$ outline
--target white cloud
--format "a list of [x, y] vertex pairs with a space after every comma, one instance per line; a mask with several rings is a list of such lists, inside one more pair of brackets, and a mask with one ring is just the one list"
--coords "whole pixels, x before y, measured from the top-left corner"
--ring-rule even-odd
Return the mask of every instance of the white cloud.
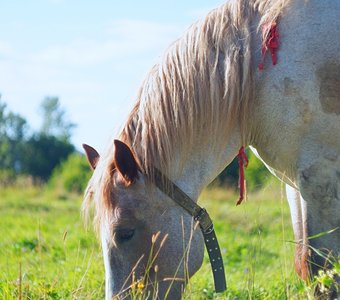
[[65, 0], [47, 0], [47, 3], [58, 4], [65, 2]]
[[13, 49], [12, 45], [9, 42], [5, 41], [1, 41], [0, 39], [0, 59], [2, 59], [2, 57], [6, 57], [12, 54], [13, 50]]
[[179, 36], [180, 30], [177, 26], [145, 21], [123, 19], [125, 20], [117, 20], [111, 23], [109, 27], [104, 30], [105, 37], [96, 39], [82, 38], [78, 38], [67, 44], [56, 45], [50, 46], [33, 55], [32, 58], [35, 63], [62, 64], [69, 66], [91, 66], [107, 62], [120, 61], [125, 59], [130, 55], [140, 55], [151, 51], [153, 52], [165, 49], [169, 42]]
[[198, 9], [194, 9], [189, 12], [188, 15], [190, 16], [195, 20], [203, 19], [210, 11], [222, 5], [227, 1], [224, 0], [219, 0], [220, 2], [221, 3], [216, 2], [212, 4], [205, 6], [207, 7], [202, 7]]
[[137, 47], [148, 48], [152, 47], [156, 43], [162, 44], [164, 41], [168, 41], [169, 38], [176, 38], [180, 33], [181, 27], [177, 26], [173, 24], [167, 24], [141, 20], [122, 19], [120, 20], [115, 20], [108, 29], [108, 33], [109, 33], [114, 37], [119, 40], [127, 42], [129, 45]]
[[55, 64], [59, 65], [62, 64], [66, 66], [89, 66], [104, 62], [110, 58], [115, 51], [115, 44], [109, 41], [100, 42], [95, 40], [85, 39], [77, 39], [68, 44], [50, 46], [37, 53], [32, 56], [33, 61], [48, 64]]

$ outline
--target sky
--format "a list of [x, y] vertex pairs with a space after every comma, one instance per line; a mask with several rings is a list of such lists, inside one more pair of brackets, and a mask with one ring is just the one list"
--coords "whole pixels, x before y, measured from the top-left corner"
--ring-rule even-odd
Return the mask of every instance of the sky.
[[101, 151], [116, 135], [136, 100], [137, 91], [147, 72], [159, 61], [164, 50], [175, 40], [180, 37], [193, 22], [204, 17], [207, 12], [223, 3], [223, 0], [158, 0], [130, 1], [102, 0], [98, 1], [82, 0], [0, 0], [0, 94], [10, 110], [19, 114], [26, 118], [33, 129], [39, 129], [41, 122], [39, 107], [43, 99], [48, 96], [59, 98], [62, 106], [66, 111], [68, 119], [77, 125], [73, 134], [72, 141], [80, 151], [82, 143], [87, 143]]

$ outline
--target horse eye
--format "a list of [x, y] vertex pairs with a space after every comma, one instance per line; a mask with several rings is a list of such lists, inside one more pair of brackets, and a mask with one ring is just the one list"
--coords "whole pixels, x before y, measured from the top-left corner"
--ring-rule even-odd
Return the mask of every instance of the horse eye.
[[118, 229], [115, 234], [116, 236], [117, 242], [121, 243], [126, 242], [130, 240], [131, 240], [134, 235], [135, 231], [134, 229]]

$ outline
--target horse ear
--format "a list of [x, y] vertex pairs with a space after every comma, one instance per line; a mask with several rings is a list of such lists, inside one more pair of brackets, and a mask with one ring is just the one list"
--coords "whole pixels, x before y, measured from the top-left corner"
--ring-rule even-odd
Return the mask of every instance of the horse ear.
[[114, 140], [114, 158], [115, 166], [120, 174], [121, 174], [127, 186], [133, 183], [138, 176], [138, 165], [135, 158], [133, 153], [129, 146], [122, 142], [118, 140]]
[[100, 156], [99, 155], [97, 151], [92, 147], [86, 144], [82, 144], [83, 148], [85, 151], [87, 158], [88, 161], [92, 170], [94, 170], [95, 169]]

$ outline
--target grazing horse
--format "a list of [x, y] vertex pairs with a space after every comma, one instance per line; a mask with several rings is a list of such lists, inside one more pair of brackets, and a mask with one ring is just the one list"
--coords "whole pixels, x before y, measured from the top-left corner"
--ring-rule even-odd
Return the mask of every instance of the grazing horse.
[[[305, 280], [326, 264], [316, 249], [335, 255], [340, 253], [340, 230], [333, 230], [340, 227], [340, 0], [232, 0], [208, 14], [203, 20], [192, 25], [184, 36], [170, 46], [161, 61], [153, 67], [140, 88], [136, 103], [118, 137], [101, 157], [91, 146], [84, 146], [89, 161], [94, 171], [86, 192], [83, 207], [86, 215], [92, 202], [95, 206], [94, 220], [101, 237], [106, 277], [106, 299], [121, 295], [130, 285], [148, 272], [145, 285], [154, 298], [180, 299], [186, 281], [201, 267], [204, 251], [204, 243], [201, 232], [195, 229], [191, 216], [156, 185], [155, 168], [172, 181], [193, 200], [197, 201], [200, 192], [231, 162], [242, 146], [250, 146], [274, 174], [287, 184], [287, 192], [296, 242], [295, 266], [298, 273]], [[148, 254], [153, 251], [155, 255], [151, 260]], [[160, 232], [158, 240], [153, 235]]]

